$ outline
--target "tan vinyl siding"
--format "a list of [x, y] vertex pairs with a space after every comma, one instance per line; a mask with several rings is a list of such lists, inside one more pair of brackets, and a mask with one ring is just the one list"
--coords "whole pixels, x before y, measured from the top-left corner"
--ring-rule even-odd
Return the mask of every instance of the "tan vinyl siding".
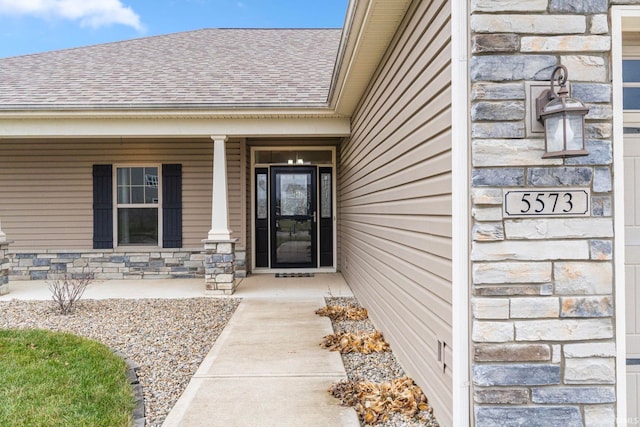
[[254, 178], [252, 173], [251, 160], [251, 150], [247, 141], [243, 141], [245, 154], [244, 159], [245, 163], [242, 167], [245, 172], [245, 189], [246, 187], [245, 199], [246, 213], [245, 211], [246, 234], [245, 238], [246, 256], [245, 263], [247, 272], [251, 272], [251, 267], [253, 263], [253, 248], [252, 244], [253, 236], [252, 216], [253, 202], [253, 194], [252, 187]]
[[[168, 140], [92, 141], [0, 141], [0, 219], [3, 229], [13, 242], [11, 249], [92, 249], [93, 218], [92, 205], [92, 164], [137, 165], [171, 163], [181, 163], [183, 172], [183, 244], [184, 248], [201, 246], [210, 228], [211, 220], [211, 203], [213, 144], [210, 139], [181, 141]], [[235, 237], [240, 237], [240, 143], [230, 141], [227, 145], [227, 158], [229, 182], [230, 225]]]
[[[407, 373], [424, 389], [442, 426], [452, 425], [452, 311], [451, 138], [450, 9], [446, 0], [414, 3], [352, 120], [352, 137], [341, 146], [339, 171], [340, 243], [340, 260], [341, 270], [363, 304], [369, 308], [376, 327], [384, 332]], [[446, 343], [444, 358], [446, 371], [438, 360], [438, 341]]]
[[[243, 196], [241, 178], [242, 173], [241, 166], [242, 157], [241, 152], [241, 142], [237, 141], [230, 141], [226, 143], [227, 168], [229, 215], [229, 226], [232, 231], [231, 237], [238, 239], [237, 245], [240, 247], [245, 247], [244, 234], [241, 229], [244, 225], [242, 218], [243, 208], [244, 204], [242, 200]], [[211, 218], [210, 207], [209, 207], [208, 222], [210, 224]], [[211, 205], [211, 194], [209, 194], [209, 206]], [[211, 183], [208, 191], [211, 193]]]

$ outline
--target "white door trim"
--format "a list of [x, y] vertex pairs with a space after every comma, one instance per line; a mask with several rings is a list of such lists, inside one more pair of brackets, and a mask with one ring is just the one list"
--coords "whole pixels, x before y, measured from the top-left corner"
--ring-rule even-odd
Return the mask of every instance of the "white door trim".
[[618, 422], [623, 425], [627, 415], [626, 376], [626, 318], [625, 295], [626, 290], [625, 279], [625, 245], [624, 186], [624, 152], [623, 148], [624, 136], [623, 132], [624, 120], [622, 100], [622, 47], [623, 17], [635, 17], [640, 21], [640, 6], [613, 6], [611, 19], [612, 31], [612, 73], [613, 95], [613, 149], [614, 201], [614, 255], [616, 326], [616, 357], [618, 362], [616, 366], [616, 389]]
[[[337, 229], [337, 179], [336, 150], [336, 146], [319, 145], [291, 146], [269, 145], [261, 146], [255, 146], [250, 148], [250, 205], [251, 213], [250, 217], [251, 237], [251, 274], [294, 273], [294, 272], [303, 273], [332, 273], [337, 272], [337, 240], [338, 236]], [[331, 151], [332, 160], [330, 164], [322, 165], [316, 164], [311, 166], [332, 166], [332, 196], [333, 230], [333, 265], [330, 267], [304, 268], [294, 268], [282, 269], [267, 267], [269, 268], [256, 268], [255, 245], [255, 171], [256, 167], [285, 166], [289, 164], [257, 164], [255, 160], [257, 151], [314, 151], [319, 150]], [[270, 236], [269, 232], [269, 245], [271, 245]], [[272, 197], [268, 196], [269, 202]]]

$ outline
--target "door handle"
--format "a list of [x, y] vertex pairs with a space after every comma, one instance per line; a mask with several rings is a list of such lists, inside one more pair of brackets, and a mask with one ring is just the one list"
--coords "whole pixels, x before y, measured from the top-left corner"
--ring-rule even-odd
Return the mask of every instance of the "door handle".
[[313, 218], [313, 222], [316, 223], [316, 211], [314, 211], [312, 215]]

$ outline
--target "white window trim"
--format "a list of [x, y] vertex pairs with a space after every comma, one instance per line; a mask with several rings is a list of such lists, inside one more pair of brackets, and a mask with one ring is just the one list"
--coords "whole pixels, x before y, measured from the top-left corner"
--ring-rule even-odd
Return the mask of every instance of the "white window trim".
[[[162, 164], [152, 163], [125, 163], [123, 164], [112, 164], [113, 172], [112, 176], [113, 184], [113, 194], [112, 198], [113, 202], [113, 245], [114, 249], [120, 247], [129, 250], [134, 250], [137, 248], [147, 250], [155, 247], [162, 248], [163, 237], [162, 198]], [[120, 207], [135, 208], [157, 208], [158, 212], [158, 240], [155, 245], [119, 245], [118, 236], [118, 210]], [[118, 204], [118, 184], [117, 180], [119, 168], [151, 168], [153, 167], [157, 168], [158, 174], [158, 202], [154, 204]]]

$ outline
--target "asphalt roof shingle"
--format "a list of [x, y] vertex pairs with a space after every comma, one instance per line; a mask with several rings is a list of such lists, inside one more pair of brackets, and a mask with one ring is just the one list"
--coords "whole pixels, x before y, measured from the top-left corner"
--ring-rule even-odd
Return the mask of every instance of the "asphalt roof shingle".
[[21, 107], [39, 108], [52, 106], [121, 107], [179, 105], [183, 106], [210, 105], [225, 107], [248, 105], [324, 104], [327, 100], [341, 36], [341, 29], [204, 29], [187, 32], [52, 52], [0, 59], [0, 108]]

